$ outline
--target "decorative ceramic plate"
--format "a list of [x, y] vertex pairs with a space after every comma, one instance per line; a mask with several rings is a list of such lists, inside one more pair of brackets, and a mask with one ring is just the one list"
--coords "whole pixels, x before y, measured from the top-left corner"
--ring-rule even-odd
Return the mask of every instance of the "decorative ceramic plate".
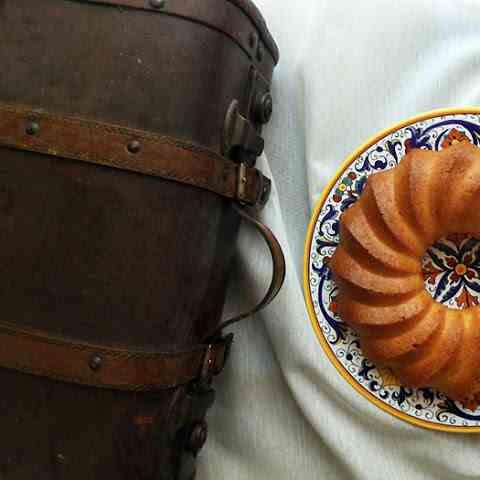
[[[331, 274], [328, 263], [339, 241], [339, 218], [342, 212], [351, 206], [359, 197], [370, 174], [395, 167], [410, 148], [439, 150], [457, 142], [468, 141], [480, 147], [480, 108], [472, 109], [454, 109], [433, 111], [403, 122], [377, 135], [357, 150], [346, 160], [323, 193], [316, 207], [309, 227], [305, 248], [305, 294], [311, 321], [320, 342], [328, 357], [344, 378], [361, 394], [384, 411], [418, 426], [445, 431], [462, 432], [480, 432], [480, 408], [451, 400], [441, 393], [432, 389], [413, 389], [402, 386], [389, 370], [378, 368], [363, 356], [356, 333], [345, 324], [336, 312], [336, 299], [337, 288]], [[436, 300], [453, 308], [463, 308], [480, 303], [480, 241], [464, 235], [455, 235], [441, 239], [427, 251], [423, 259], [423, 269], [426, 288]]]

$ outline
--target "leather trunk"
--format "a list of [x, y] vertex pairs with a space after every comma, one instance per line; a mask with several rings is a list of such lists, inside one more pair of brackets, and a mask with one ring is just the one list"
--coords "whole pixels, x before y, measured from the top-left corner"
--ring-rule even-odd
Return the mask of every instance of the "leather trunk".
[[[240, 218], [231, 200], [206, 189], [143, 174], [36, 152], [2, 146], [0, 168], [0, 302], [4, 319], [20, 329], [32, 329], [77, 342], [145, 351], [187, 350], [203, 341], [220, 321]], [[25, 105], [56, 115], [95, 120], [167, 136], [204, 147], [234, 162], [253, 166], [262, 146], [260, 133], [271, 112], [265, 103], [278, 53], [259, 13], [248, 0], [160, 0], [144, 1], [0, 0], [0, 103]], [[214, 401], [212, 388], [198, 388], [194, 382], [155, 391], [124, 391], [113, 388], [98, 388], [0, 367], [0, 476], [2, 480], [98, 479], [161, 480], [194, 478], [194, 460], [205, 440], [205, 413]]]

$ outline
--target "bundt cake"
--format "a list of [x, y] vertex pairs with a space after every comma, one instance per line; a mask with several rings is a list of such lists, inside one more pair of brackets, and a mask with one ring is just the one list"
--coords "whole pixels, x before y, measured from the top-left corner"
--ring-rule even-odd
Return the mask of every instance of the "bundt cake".
[[370, 176], [358, 201], [340, 216], [340, 242], [329, 264], [338, 286], [337, 310], [343, 320], [359, 333], [361, 348], [366, 357], [379, 366], [391, 368], [396, 377], [406, 386], [436, 388], [456, 400], [470, 400], [480, 395], [480, 307], [471, 307], [461, 310], [455, 310], [435, 301], [425, 288], [422, 270], [422, 258], [427, 248], [441, 238], [458, 232], [480, 237], [480, 149], [469, 143], [459, 143], [438, 152], [418, 149], [410, 150], [397, 167]]

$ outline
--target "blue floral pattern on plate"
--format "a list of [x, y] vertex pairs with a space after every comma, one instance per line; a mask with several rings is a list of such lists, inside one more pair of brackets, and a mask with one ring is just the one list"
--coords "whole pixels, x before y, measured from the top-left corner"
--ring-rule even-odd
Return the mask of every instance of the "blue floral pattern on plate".
[[[378, 368], [363, 356], [359, 344], [358, 335], [343, 322], [336, 312], [335, 296], [338, 291], [327, 264], [339, 242], [339, 218], [342, 212], [356, 202], [365, 186], [368, 175], [395, 167], [410, 148], [440, 150], [457, 142], [468, 141], [478, 146], [480, 142], [480, 116], [475, 114], [451, 114], [434, 117], [413, 123], [386, 135], [351, 162], [328, 193], [317, 217], [310, 246], [309, 267], [309, 283], [311, 299], [319, 329], [333, 354], [351, 379], [382, 403], [411, 418], [432, 424], [453, 427], [480, 427], [480, 408], [476, 409], [451, 400], [443, 394], [432, 389], [414, 389], [401, 386], [388, 370]], [[425, 286], [434, 298], [452, 308], [463, 308], [480, 303], [480, 241], [464, 235], [454, 235], [443, 239], [427, 250], [423, 260]]]

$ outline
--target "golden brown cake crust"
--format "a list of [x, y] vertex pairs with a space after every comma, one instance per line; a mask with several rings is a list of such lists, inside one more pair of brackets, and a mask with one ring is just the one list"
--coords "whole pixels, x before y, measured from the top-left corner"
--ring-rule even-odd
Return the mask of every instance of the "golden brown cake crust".
[[396, 168], [371, 175], [359, 200], [340, 217], [340, 242], [329, 264], [337, 281], [339, 292], [336, 302], [339, 313], [344, 321], [358, 331], [364, 354], [378, 365], [390, 367], [405, 386], [437, 388], [455, 399], [471, 398], [480, 392], [480, 306], [456, 311], [436, 302], [424, 288], [421, 261], [426, 248], [440, 238], [453, 233], [468, 233], [480, 236], [480, 209], [467, 208], [474, 202], [480, 202], [480, 149], [468, 143], [460, 143], [438, 152], [412, 149]]

